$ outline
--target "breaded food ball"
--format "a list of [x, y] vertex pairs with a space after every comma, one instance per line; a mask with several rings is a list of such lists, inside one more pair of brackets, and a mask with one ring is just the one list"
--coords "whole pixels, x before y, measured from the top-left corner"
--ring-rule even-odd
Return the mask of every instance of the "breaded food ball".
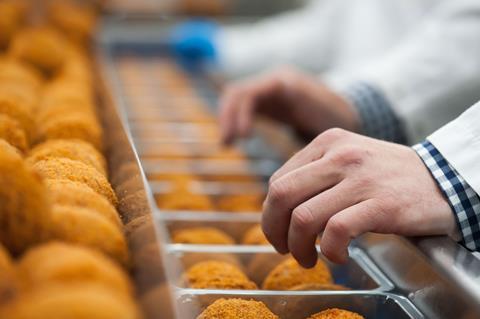
[[222, 298], [217, 300], [203, 311], [196, 319], [279, 319], [279, 317], [272, 313], [263, 302], [251, 300], [235, 299], [226, 299]]
[[52, 203], [62, 205], [75, 206], [87, 208], [106, 218], [113, 223], [121, 230], [123, 226], [118, 213], [111, 203], [103, 196], [99, 194], [86, 185], [82, 183], [69, 180], [59, 180], [47, 179], [45, 183], [49, 192]]
[[234, 239], [230, 236], [224, 232], [218, 229], [211, 227], [195, 227], [191, 228], [186, 228], [178, 230], [173, 232], [172, 237], [172, 242], [182, 244], [205, 244], [228, 245], [234, 245], [235, 243]]
[[247, 245], [270, 245], [270, 244], [264, 234], [260, 224], [258, 224], [247, 230], [242, 239], [242, 244]]
[[127, 275], [117, 264], [101, 253], [88, 248], [70, 244], [58, 242], [50, 242], [31, 249], [21, 258], [18, 264], [18, 270], [19, 276], [22, 282], [23, 288], [28, 289], [43, 287], [55, 284], [87, 283], [88, 282], [100, 284], [115, 291], [121, 292], [127, 296], [131, 296], [133, 291]]
[[181, 211], [183, 210], [188, 211], [214, 211], [214, 206], [210, 198], [207, 196], [200, 194], [193, 193], [185, 191], [179, 191], [156, 196], [156, 201], [159, 208], [164, 210]]
[[87, 118], [92, 123], [97, 123], [98, 121], [95, 109], [93, 102], [81, 101], [68, 101], [50, 102], [46, 103], [46, 100], [43, 100], [36, 114], [37, 125], [41, 127], [49, 123], [53, 119], [60, 117], [70, 117]]
[[110, 201], [115, 207], [118, 202], [117, 198], [111, 186], [105, 176], [103, 175], [94, 168], [79, 161], [63, 158], [48, 158], [34, 163], [32, 167], [42, 176], [46, 179], [50, 179], [69, 180], [83, 183], [96, 192], [102, 195]]
[[61, 30], [71, 39], [77, 43], [83, 45], [87, 44], [91, 38], [96, 24], [96, 11], [90, 6], [81, 4], [77, 2], [63, 0], [65, 1], [55, 1], [51, 3], [48, 9], [48, 17], [51, 23]]
[[27, 138], [25, 133], [17, 121], [13, 119], [6, 115], [0, 114], [0, 139], [3, 139], [23, 153], [27, 151], [28, 147]]
[[79, 284], [59, 285], [46, 286], [26, 292], [9, 305], [0, 314], [1, 318], [16, 319], [91, 319], [139, 319], [141, 316], [137, 307], [131, 298], [125, 296], [121, 293], [101, 285], [88, 283]]
[[18, 32], [12, 41], [9, 52], [14, 57], [30, 64], [49, 75], [60, 69], [66, 58], [66, 51], [68, 44], [67, 40], [58, 32], [54, 29], [49, 27], [32, 27]]
[[308, 269], [302, 268], [293, 257], [290, 257], [278, 265], [268, 274], [263, 283], [262, 288], [266, 290], [288, 290], [296, 286], [303, 284], [332, 284], [333, 282], [332, 276], [328, 267], [323, 261], [318, 260], [314, 268]]
[[49, 226], [49, 232], [50, 238], [86, 246], [103, 252], [124, 265], [128, 265], [128, 250], [125, 238], [119, 228], [107, 219], [90, 209], [72, 206], [60, 205], [54, 205], [52, 211], [51, 222]]
[[190, 288], [199, 289], [242, 289], [247, 290], [258, 289], [256, 284], [248, 279], [248, 277], [238, 268], [232, 264], [226, 262], [216, 261], [203, 261], [205, 262], [200, 262], [189, 268], [184, 274], [182, 278], [183, 283]]
[[72, 140], [51, 140], [38, 145], [30, 151], [28, 162], [33, 163], [50, 158], [66, 158], [79, 161], [95, 168], [101, 173], [106, 176], [107, 175], [106, 168], [106, 161], [102, 154], [90, 144], [84, 141], [71, 139]]
[[313, 315], [306, 319], [365, 319], [364, 317], [357, 313], [352, 312], [345, 310], [334, 308], [330, 309], [328, 309], [321, 312]]
[[0, 17], [1, 15], [0, 24], [0, 49], [6, 48], [17, 30], [19, 29], [25, 17], [25, 13], [21, 5], [20, 1], [0, 1]]
[[10, 300], [14, 296], [16, 289], [17, 284], [16, 281], [16, 271], [10, 256], [3, 246], [0, 243], [0, 308], [3, 302]]
[[24, 162], [18, 150], [3, 140], [0, 140], [0, 186], [0, 223], [0, 241], [14, 254], [22, 252], [26, 248], [43, 240], [45, 235], [44, 223], [48, 220], [50, 209], [50, 203], [48, 199], [46, 189], [39, 175], [30, 169]]
[[0, 93], [0, 114], [6, 115], [13, 119], [15, 119], [21, 127], [25, 133], [27, 138], [27, 142], [31, 141], [34, 134], [34, 119], [32, 113], [32, 111], [29, 106], [16, 99], [12, 96], [8, 96]]
[[97, 120], [96, 120], [89, 114], [70, 113], [72, 114], [61, 114], [61, 116], [49, 119], [48, 122], [42, 123], [38, 128], [38, 134], [37, 141], [40, 142], [52, 139], [79, 139], [90, 143], [100, 150], [103, 150], [102, 134], [102, 130], [100, 125]]
[[244, 194], [238, 195], [225, 195], [220, 198], [217, 202], [217, 209], [221, 211], [230, 212], [262, 212], [262, 204], [263, 200], [262, 197], [257, 194]]
[[23, 86], [29, 87], [35, 90], [41, 89], [40, 88], [43, 83], [42, 75], [35, 69], [29, 65], [18, 60], [10, 58], [4, 57], [6, 58], [0, 58], [0, 81], [2, 84], [10, 82], [16, 84], [20, 84]]
[[94, 102], [93, 96], [94, 97], [92, 89], [90, 83], [77, 80], [71, 78], [67, 79], [63, 78], [57, 78], [57, 80], [49, 83], [44, 89], [42, 97], [42, 107], [47, 107], [53, 104], [62, 102], [70, 104], [75, 103], [93, 104]]

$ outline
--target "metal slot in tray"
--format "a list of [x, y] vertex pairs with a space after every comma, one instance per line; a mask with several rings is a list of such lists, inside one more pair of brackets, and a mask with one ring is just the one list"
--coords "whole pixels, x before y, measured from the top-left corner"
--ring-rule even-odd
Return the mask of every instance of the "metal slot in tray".
[[[188, 268], [200, 261], [215, 260], [225, 261], [236, 264], [243, 269], [249, 278], [261, 287], [264, 280], [274, 268], [288, 257], [275, 252], [272, 247], [244, 246], [221, 246], [171, 244], [167, 245], [168, 255], [179, 263], [178, 267], [174, 268], [178, 270], [174, 275], [171, 282], [180, 286], [183, 270]], [[378, 290], [387, 291], [393, 288], [390, 282], [372, 263], [364, 253], [358, 248], [352, 246], [349, 250], [350, 257], [347, 263], [341, 265], [328, 262], [321, 256], [318, 257], [327, 264], [332, 274], [335, 283], [346, 287], [352, 290]]]
[[281, 295], [271, 293], [259, 294], [248, 292], [232, 292], [224, 291], [221, 293], [210, 291], [181, 290], [177, 292], [177, 306], [179, 309], [180, 317], [185, 319], [196, 318], [206, 306], [210, 305], [216, 300], [222, 298], [237, 298], [260, 301], [264, 302], [271, 311], [282, 319], [305, 319], [314, 314], [329, 308], [338, 308], [353, 311], [362, 315], [367, 319], [423, 319], [424, 317], [407, 299], [399, 296], [386, 293], [346, 292], [328, 292], [313, 294], [291, 293]]

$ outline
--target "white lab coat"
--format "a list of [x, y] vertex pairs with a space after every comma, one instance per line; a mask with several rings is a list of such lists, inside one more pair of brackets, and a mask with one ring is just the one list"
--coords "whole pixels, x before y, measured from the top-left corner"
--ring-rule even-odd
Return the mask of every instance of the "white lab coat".
[[[374, 0], [317, 0], [304, 9], [256, 25], [228, 28], [218, 38], [220, 57], [226, 72], [234, 76], [246, 74], [287, 63], [296, 65], [305, 69], [321, 73], [321, 79], [340, 92], [356, 81], [364, 81], [381, 90], [386, 96], [405, 125], [410, 144], [419, 141], [452, 120], [480, 99], [480, 0], [408, 0], [396, 1]], [[452, 123], [441, 129], [430, 137], [432, 142], [462, 175], [476, 191], [480, 193], [480, 128], [480, 106], [477, 105]]]

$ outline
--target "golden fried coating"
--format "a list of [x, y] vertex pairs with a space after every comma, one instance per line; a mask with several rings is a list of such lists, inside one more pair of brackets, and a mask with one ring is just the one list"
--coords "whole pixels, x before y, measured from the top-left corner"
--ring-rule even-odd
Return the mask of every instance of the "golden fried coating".
[[132, 288], [127, 275], [117, 264], [102, 254], [94, 250], [88, 248], [70, 244], [58, 242], [52, 242], [35, 247], [28, 251], [21, 259], [18, 264], [18, 272], [24, 289], [29, 289], [43, 287], [55, 284], [87, 283], [88, 282], [99, 284], [128, 296], [132, 296]]
[[61, 116], [49, 119], [48, 122], [41, 124], [38, 129], [38, 134], [37, 138], [38, 142], [53, 139], [79, 139], [90, 143], [100, 150], [102, 150], [102, 130], [100, 124], [92, 118], [90, 114], [85, 114], [74, 113], [70, 114], [61, 114]]
[[41, 288], [26, 292], [0, 312], [0, 317], [11, 319], [91, 319], [137, 319], [141, 318], [139, 311], [131, 298], [125, 296], [121, 293], [97, 284], [85, 283], [81, 284], [59, 285], [46, 286]]
[[48, 219], [50, 208], [50, 204], [48, 200], [45, 186], [42, 182], [40, 177], [25, 164], [20, 154], [13, 146], [0, 139], [0, 186], [0, 223], [0, 241], [14, 254], [22, 252], [26, 248], [44, 239], [45, 231], [44, 224]]
[[262, 288], [266, 290], [288, 290], [296, 286], [303, 284], [332, 284], [333, 282], [332, 276], [327, 266], [323, 261], [319, 260], [314, 268], [308, 269], [302, 268], [292, 257], [290, 257], [278, 265], [268, 274], [263, 283]]
[[28, 146], [27, 139], [25, 133], [17, 121], [13, 119], [6, 115], [0, 114], [0, 139], [3, 139], [23, 153], [27, 152]]
[[234, 239], [230, 236], [224, 232], [218, 229], [211, 227], [196, 227], [192, 228], [186, 228], [178, 230], [173, 232], [172, 237], [172, 242], [182, 244], [206, 244], [229, 245], [234, 245], [235, 243]]
[[326, 284], [311, 283], [307, 284], [301, 284], [293, 287], [288, 290], [297, 291], [313, 291], [332, 290], [338, 291], [341, 290], [348, 290], [350, 289], [342, 285], [332, 284]]
[[23, 21], [25, 17], [25, 13], [21, 5], [20, 1], [0, 1], [0, 17], [1, 15], [0, 24], [0, 49], [6, 48], [17, 30], [20, 28]]
[[264, 234], [260, 224], [257, 224], [249, 229], [244, 235], [242, 240], [242, 244], [247, 245], [268, 245], [270, 244]]
[[66, 58], [66, 50], [68, 43], [64, 37], [53, 28], [45, 27], [31, 27], [33, 28], [25, 29], [17, 33], [11, 44], [9, 52], [12, 56], [28, 63], [34, 66], [40, 70], [48, 74], [51, 74], [58, 70], [63, 64]]
[[33, 68], [29, 65], [22, 62], [18, 60], [10, 58], [0, 58], [0, 81], [3, 85], [8, 82], [28, 87], [35, 90], [39, 90], [43, 82], [42, 76], [37, 70]]
[[15, 119], [21, 127], [25, 133], [27, 138], [27, 142], [31, 141], [34, 133], [34, 119], [32, 113], [32, 111], [29, 106], [16, 99], [12, 96], [0, 93], [0, 114], [6, 115], [13, 119]]
[[192, 193], [187, 191], [179, 191], [175, 192], [156, 196], [156, 201], [159, 208], [165, 210], [180, 211], [184, 210], [189, 211], [214, 211], [214, 206], [210, 198], [205, 195]]
[[16, 270], [14, 266], [10, 256], [0, 243], [0, 308], [3, 303], [7, 301], [13, 297], [16, 291], [16, 285], [17, 287], [16, 278]]
[[220, 198], [217, 202], [217, 209], [221, 211], [230, 212], [262, 212], [262, 204], [263, 200], [261, 196], [257, 194], [243, 194], [241, 195], [225, 195]]
[[78, 182], [67, 180], [59, 180], [47, 179], [45, 183], [48, 189], [52, 203], [62, 205], [84, 207], [96, 212], [115, 224], [120, 230], [123, 226], [117, 211], [109, 201], [103, 196], [94, 191], [86, 185]]
[[263, 302], [251, 300], [235, 299], [226, 299], [222, 298], [217, 300], [203, 311], [196, 319], [279, 319], [279, 317], [272, 313]]
[[313, 315], [306, 319], [365, 319], [365, 318], [357, 313], [352, 312], [345, 310], [334, 308], [330, 309], [328, 309], [321, 312]]
[[91, 123], [96, 123], [98, 122], [94, 104], [93, 102], [81, 101], [58, 101], [48, 102], [48, 100], [43, 99], [38, 111], [36, 114], [36, 118], [37, 124], [41, 127], [49, 123], [53, 119], [60, 117], [75, 117], [88, 119]]
[[54, 205], [52, 211], [51, 222], [49, 226], [49, 230], [50, 238], [77, 244], [100, 250], [119, 262], [124, 265], [128, 265], [128, 250], [126, 241], [122, 232], [109, 220], [90, 209], [72, 206], [60, 205]]
[[76, 80], [72, 78], [57, 77], [57, 79], [48, 83], [43, 92], [42, 99], [42, 107], [46, 107], [63, 102], [63, 103], [74, 104], [94, 104], [92, 87], [90, 83], [83, 80]]
[[198, 289], [238, 289], [247, 290], [258, 289], [256, 284], [248, 279], [248, 277], [238, 268], [232, 264], [226, 262], [216, 261], [210, 261], [200, 262], [189, 268], [183, 275], [182, 280], [185, 285], [191, 288]]
[[115, 206], [118, 202], [117, 198], [111, 186], [105, 176], [103, 175], [94, 168], [81, 162], [65, 158], [48, 158], [34, 163], [32, 167], [41, 175], [46, 179], [70, 180], [82, 183], [88, 186], [93, 190], [106, 198]]
[[73, 40], [80, 45], [86, 45], [91, 38], [96, 24], [96, 11], [90, 6], [73, 1], [64, 1], [55, 1], [51, 3], [48, 9], [48, 17], [51, 23], [57, 27], [68, 36], [68, 38]]
[[75, 140], [51, 140], [38, 145], [32, 149], [29, 155], [28, 161], [33, 164], [33, 163], [50, 158], [66, 158], [79, 161], [95, 168], [101, 173], [106, 176], [106, 161], [102, 154], [95, 149], [91, 144], [81, 140]]

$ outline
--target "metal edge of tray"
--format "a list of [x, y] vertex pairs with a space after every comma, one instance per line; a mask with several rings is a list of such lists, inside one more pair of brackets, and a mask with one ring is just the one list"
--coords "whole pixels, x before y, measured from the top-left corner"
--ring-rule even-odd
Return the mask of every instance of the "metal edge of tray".
[[429, 318], [447, 319], [454, 318], [478, 318], [480, 311], [480, 260], [464, 248], [446, 237], [405, 238], [393, 235], [365, 234], [357, 240], [358, 244], [381, 270], [387, 275], [396, 287], [396, 292], [406, 296]]
[[[276, 252], [272, 246], [266, 245], [208, 245], [178, 244], [170, 243], [165, 245], [165, 249], [169, 254], [186, 253], [204, 253], [225, 254], [244, 255], [261, 253], [259, 254], [275, 254]], [[372, 261], [362, 249], [358, 247], [350, 246], [349, 251], [350, 259], [374, 282], [376, 283], [377, 287], [370, 289], [359, 289], [366, 291], [375, 291], [388, 292], [394, 290], [394, 285], [380, 269], [374, 265]], [[320, 251], [320, 247], [317, 244], [317, 251]]]
[[[210, 290], [188, 289], [175, 289], [177, 303], [182, 303], [182, 306], [198, 312], [204, 307], [217, 299], [224, 298], [238, 298], [263, 301], [268, 305], [275, 304], [273, 311], [280, 315], [281, 318], [290, 318], [290, 316], [281, 316], [285, 313], [291, 313], [292, 309], [288, 310], [289, 304], [293, 302], [293, 307], [307, 307], [316, 302], [323, 303], [326, 308], [337, 307], [350, 308], [345, 305], [337, 305], [339, 301], [348, 301], [351, 306], [355, 304], [360, 308], [368, 302], [368, 299], [378, 299], [376, 305], [380, 307], [387, 304], [388, 301], [393, 301], [403, 315], [407, 315], [411, 319], [425, 319], [425, 317], [415, 306], [411, 301], [404, 297], [386, 292], [370, 291], [320, 291], [313, 293], [306, 291], [267, 291], [262, 294], [257, 294], [253, 291], [237, 290]], [[389, 318], [399, 314], [387, 313], [384, 318]], [[373, 319], [375, 314], [363, 314]], [[302, 298], [307, 299], [301, 303], [296, 305]], [[336, 299], [334, 305], [330, 299]], [[318, 309], [315, 311], [320, 311], [324, 309]], [[351, 302], [355, 300], [358, 302]], [[282, 311], [282, 314], [278, 313]]]
[[[168, 265], [162, 246], [166, 232], [158, 223], [154, 223], [155, 217], [154, 200], [134, 146], [124, 112], [124, 105], [116, 77], [111, 75], [115, 70], [109, 55], [109, 49], [102, 36], [97, 42], [97, 48], [95, 54], [95, 62], [98, 68], [99, 85], [102, 91], [103, 108], [100, 113], [104, 124], [110, 164], [112, 184], [119, 197], [119, 210], [124, 221], [132, 259], [132, 275], [135, 281], [138, 299], [146, 318], [172, 318], [177, 317], [170, 287], [167, 282], [168, 278]], [[136, 225], [129, 227], [130, 222]]]

